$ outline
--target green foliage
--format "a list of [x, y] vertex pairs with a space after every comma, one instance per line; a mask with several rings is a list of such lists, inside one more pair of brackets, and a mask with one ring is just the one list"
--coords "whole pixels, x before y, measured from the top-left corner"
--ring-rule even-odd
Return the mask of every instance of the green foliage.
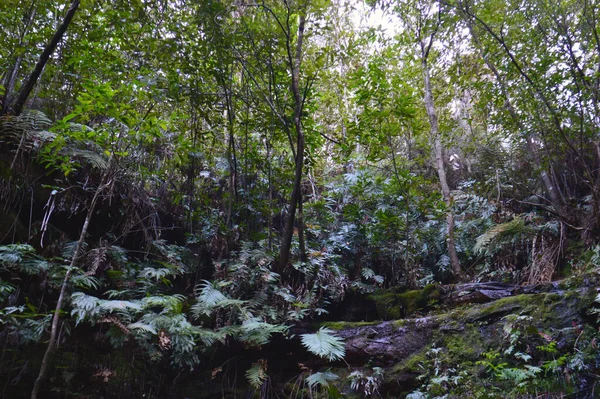
[[255, 388], [255, 389], [259, 389], [267, 379], [268, 377], [266, 373], [266, 362], [262, 361], [257, 362], [259, 363], [254, 363], [251, 368], [248, 369], [245, 374], [247, 379], [251, 386]]
[[333, 331], [322, 326], [315, 334], [302, 334], [301, 337], [302, 343], [308, 351], [316, 355], [329, 359], [330, 361], [342, 359], [345, 354], [345, 349], [343, 341], [335, 335]]
[[364, 397], [368, 397], [377, 394], [380, 386], [383, 381], [384, 372], [383, 368], [377, 367], [373, 367], [372, 371], [367, 373], [357, 370], [351, 372], [348, 377], [351, 383], [351, 388], [356, 391], [360, 392]]
[[7, 270], [13, 270], [31, 275], [35, 275], [47, 270], [49, 266], [49, 263], [37, 256], [35, 249], [29, 245], [23, 244], [11, 244], [4, 246], [0, 246], [0, 267]]
[[[70, 301], [60, 332], [60, 355], [52, 382], [70, 374], [81, 356], [70, 353], [73, 344], [110, 343], [125, 360], [118, 372], [122, 387], [143, 386], [147, 397], [165, 391], [139, 378], [141, 357], [148, 377], [171, 361], [172, 375], [201, 364], [206, 351], [227, 351], [235, 340], [257, 352], [278, 334], [288, 337], [290, 326], [326, 315], [333, 303], [371, 293], [381, 318], [401, 319], [439, 306], [440, 292], [434, 283], [487, 280], [532, 284], [599, 267], [598, 145], [598, 6], [593, 2], [559, 1], [551, 6], [539, 1], [415, 2], [370, 2], [396, 32], [356, 21], [364, 5], [351, 2], [196, 2], [119, 0], [114, 2], [83, 2], [20, 115], [0, 116], [0, 143], [5, 150], [0, 160], [0, 319], [4, 349], [0, 366], [7, 383], [28, 384], [36, 356], [17, 362], [10, 355], [31, 344], [45, 341], [62, 279], [70, 271]], [[559, 337], [543, 338], [525, 315], [506, 319], [503, 341], [483, 354], [468, 348], [491, 395], [523, 395], [536, 389], [541, 394], [570, 370], [584, 370], [592, 361], [590, 352], [558, 348]], [[66, 4], [55, 0], [7, 1], [0, 13], [4, 36], [0, 56], [2, 106], [18, 93], [59, 21]], [[465, 340], [423, 354], [423, 387], [411, 396], [466, 395], [467, 375], [476, 365], [456, 366], [448, 363], [448, 353], [467, 345]], [[299, 127], [303, 128], [306, 147], [301, 183], [302, 221], [297, 213], [290, 265], [278, 265], [278, 253], [293, 184]], [[423, 99], [423, 72], [418, 41], [434, 33], [428, 59], [439, 134], [433, 138]], [[300, 338], [308, 351], [332, 361], [344, 358], [344, 344], [328, 329]], [[75, 251], [78, 226], [90, 205], [90, 193], [105, 182], [76, 268], [64, 267]], [[363, 396], [377, 395], [383, 376], [374, 369], [352, 372], [351, 383]], [[466, 274], [451, 277], [446, 216], [450, 210], [455, 218], [455, 247]], [[312, 372], [306, 379], [309, 395], [335, 394], [331, 372]], [[433, 147], [439, 139], [452, 198], [442, 199]], [[245, 375], [255, 389], [268, 390], [267, 363], [259, 361]], [[293, 119], [297, 99], [290, 90], [292, 73], [297, 71], [303, 111], [298, 122]], [[299, 66], [295, 62], [299, 15], [308, 17]], [[86, 396], [71, 386], [73, 392], [56, 392], [63, 396]], [[592, 333], [581, 337], [591, 347]]]
[[531, 229], [528, 228], [523, 220], [519, 217], [516, 217], [509, 222], [496, 225], [477, 238], [474, 248], [474, 252], [482, 254], [492, 255], [501, 250], [508, 244], [514, 243], [519, 240], [521, 240], [524, 235], [531, 233]]
[[313, 373], [305, 379], [310, 387], [313, 388], [317, 386], [322, 387], [329, 387], [330, 383], [339, 379], [339, 376], [334, 373], [327, 371], [323, 372], [319, 372]]

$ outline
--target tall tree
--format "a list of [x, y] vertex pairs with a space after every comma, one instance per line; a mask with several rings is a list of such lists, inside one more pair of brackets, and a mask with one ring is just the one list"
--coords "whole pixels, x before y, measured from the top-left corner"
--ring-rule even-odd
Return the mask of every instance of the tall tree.
[[441, 5], [438, 1], [418, 0], [399, 4], [398, 9], [405, 27], [409, 29], [411, 35], [418, 48], [418, 57], [420, 62], [424, 95], [423, 99], [430, 126], [429, 137], [441, 192], [446, 206], [446, 239], [448, 254], [453, 273], [457, 277], [461, 275], [462, 269], [458, 256], [454, 239], [455, 225], [453, 210], [453, 199], [446, 172], [446, 163], [442, 141], [442, 133], [440, 129], [438, 114], [431, 79], [431, 69], [432, 49], [442, 24], [442, 14]]
[[[6, 92], [2, 109], [0, 112], [1, 115], [10, 114], [18, 116], [22, 111], [24, 106], [39, 78], [50, 57], [54, 52], [57, 46], [62, 39], [80, 4], [80, 0], [73, 0], [68, 9], [62, 22], [40, 55], [39, 59], [33, 70], [21, 86], [14, 101], [11, 100], [13, 93]], [[14, 80], [14, 75], [17, 70], [13, 70], [9, 83]], [[9, 84], [8, 88], [12, 89], [12, 84]], [[20, 63], [19, 58], [16, 62]], [[33, 11], [30, 12], [34, 15]]]

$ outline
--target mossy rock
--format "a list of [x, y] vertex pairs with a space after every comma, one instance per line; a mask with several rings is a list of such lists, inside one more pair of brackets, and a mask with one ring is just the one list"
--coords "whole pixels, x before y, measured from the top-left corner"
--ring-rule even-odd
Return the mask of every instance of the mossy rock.
[[[530, 316], [530, 326], [523, 326], [522, 347], [531, 350], [533, 356], [542, 356], [537, 347], [547, 344], [546, 337], [550, 337], [556, 342], [559, 352], [557, 356], [570, 354], [575, 342], [591, 342], [593, 332], [578, 339], [581, 329], [576, 325], [587, 325], [587, 310], [594, 304], [595, 289], [580, 289], [570, 291], [558, 291], [516, 295], [481, 304], [468, 304], [444, 313], [418, 318], [409, 318], [378, 323], [333, 323], [328, 325], [338, 330], [337, 334], [346, 341], [347, 359], [351, 365], [359, 366], [365, 364], [378, 365], [385, 368], [384, 381], [380, 391], [386, 397], [404, 397], [420, 387], [424, 380], [417, 378], [423, 375], [427, 368], [431, 369], [434, 360], [448, 369], [469, 377], [463, 386], [455, 386], [453, 393], [488, 393], [495, 389], [499, 396], [487, 396], [501, 399], [506, 382], [494, 380], [478, 362], [485, 358], [483, 354], [494, 350], [503, 356], [502, 361], [515, 362], [515, 358], [505, 354], [507, 342], [505, 325], [522, 316]], [[432, 297], [414, 292], [396, 293], [388, 291], [379, 293], [380, 307], [387, 301], [388, 307], [414, 305], [415, 313], [423, 310], [424, 298]], [[430, 288], [427, 293], [436, 292]], [[551, 377], [543, 377], [545, 381]]]
[[394, 289], [377, 291], [367, 298], [374, 303], [377, 311], [378, 318], [382, 320], [396, 320], [402, 318], [411, 316], [419, 312], [425, 311], [430, 309], [438, 303], [441, 297], [439, 287], [435, 285], [428, 285], [420, 290], [412, 290], [404, 292], [398, 292]]
[[343, 330], [345, 329], [376, 325], [380, 323], [375, 321], [373, 322], [356, 322], [334, 321], [329, 321], [320, 324], [320, 326], [328, 328], [332, 330]]

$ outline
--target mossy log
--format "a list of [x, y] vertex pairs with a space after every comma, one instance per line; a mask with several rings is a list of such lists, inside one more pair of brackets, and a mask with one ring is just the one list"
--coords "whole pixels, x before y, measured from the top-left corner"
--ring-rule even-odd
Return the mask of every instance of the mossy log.
[[[531, 316], [534, 341], [550, 335], [560, 350], [568, 351], [572, 349], [584, 325], [590, 324], [590, 319], [587, 311], [593, 302], [598, 290], [596, 286], [571, 290], [561, 290], [561, 284], [539, 287], [521, 287], [495, 283], [483, 283], [437, 288], [439, 300], [449, 307], [438, 309], [436, 313], [421, 317], [375, 322], [329, 322], [324, 325], [336, 330], [337, 335], [345, 340], [346, 360], [350, 367], [362, 368], [366, 364], [385, 368], [385, 380], [380, 390], [390, 397], [401, 397], [421, 384], [417, 378], [422, 371], [421, 366], [431, 348], [442, 348], [446, 357], [451, 363], [464, 364], [474, 367], [475, 363], [487, 350], [499, 348], [505, 336], [504, 327], [509, 316]], [[476, 302], [488, 302], [465, 305], [466, 300]], [[416, 294], [410, 294], [414, 298], [423, 298]], [[428, 289], [428, 298], [434, 290]]]

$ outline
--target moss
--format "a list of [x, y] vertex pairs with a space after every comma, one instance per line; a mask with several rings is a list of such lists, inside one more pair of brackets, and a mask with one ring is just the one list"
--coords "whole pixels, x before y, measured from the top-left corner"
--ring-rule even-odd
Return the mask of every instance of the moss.
[[401, 328], [406, 326], [407, 324], [406, 320], [404, 319], [397, 319], [399, 320], [394, 320], [392, 323], [393, 327], [397, 328]]
[[399, 293], [394, 290], [384, 290], [378, 291], [368, 297], [374, 303], [377, 310], [378, 317], [384, 320], [396, 320], [405, 317], [411, 316], [420, 311], [428, 310], [433, 305], [437, 304], [441, 295], [440, 291], [436, 285], [428, 285], [420, 290], [413, 290]]
[[513, 312], [519, 309], [524, 309], [532, 303], [536, 304], [541, 302], [541, 298], [544, 294], [534, 295], [524, 294], [510, 297], [502, 298], [490, 303], [469, 308], [462, 313], [464, 314], [455, 316], [468, 322], [490, 319], [496, 317], [502, 317], [506, 314]]
[[114, 279], [116, 280], [121, 279], [124, 275], [123, 271], [119, 270], [106, 270], [107, 277], [110, 279]]
[[320, 324], [320, 326], [328, 328], [332, 330], [341, 330], [360, 327], [366, 326], [375, 325], [379, 324], [379, 322], [354, 322], [334, 321], [329, 321]]
[[427, 354], [431, 347], [425, 347], [420, 351], [412, 355], [401, 362], [396, 364], [392, 369], [391, 374], [392, 376], [409, 372], [418, 373], [422, 372], [421, 365], [429, 361]]
[[459, 333], [458, 332], [446, 335], [443, 340], [443, 347], [447, 348], [449, 358], [453, 361], [458, 357], [472, 360], [476, 360], [485, 349], [485, 345], [483, 341], [483, 338], [477, 327], [471, 324], [466, 326], [464, 330]]

